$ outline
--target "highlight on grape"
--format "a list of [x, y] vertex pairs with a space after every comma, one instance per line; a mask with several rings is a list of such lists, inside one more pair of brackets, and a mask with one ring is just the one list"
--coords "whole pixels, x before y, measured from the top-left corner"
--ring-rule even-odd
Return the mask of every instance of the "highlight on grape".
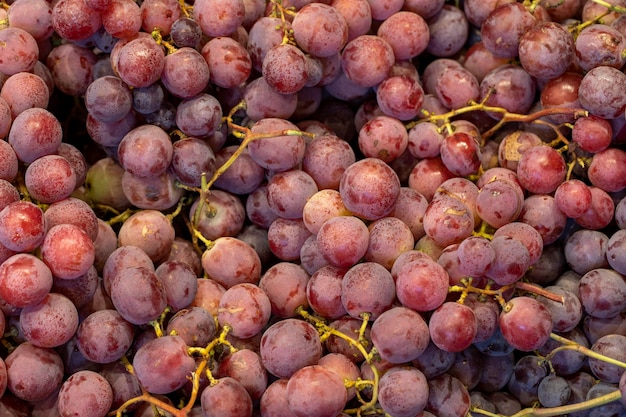
[[532, 417], [626, 417], [626, 0], [0, 0], [0, 417]]

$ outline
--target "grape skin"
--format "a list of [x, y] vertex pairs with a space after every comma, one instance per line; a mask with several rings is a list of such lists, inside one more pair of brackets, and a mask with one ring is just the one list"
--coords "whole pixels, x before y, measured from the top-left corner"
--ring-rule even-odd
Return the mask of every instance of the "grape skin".
[[[425, 375], [420, 381], [446, 377], [447, 385], [457, 386], [454, 376], [485, 410], [510, 416], [537, 399], [539, 381], [547, 379], [548, 366], [537, 366], [537, 380], [526, 384], [524, 374], [529, 366], [519, 366], [513, 376], [513, 358], [532, 356], [506, 342], [499, 324], [500, 307], [493, 297], [458, 292], [472, 278], [472, 291], [505, 291], [486, 275], [500, 276], [505, 264], [493, 248], [510, 241], [513, 253], [524, 262], [507, 278], [511, 285], [531, 289], [534, 284], [565, 297], [565, 305], [536, 296], [551, 311], [552, 329], [586, 347], [606, 336], [626, 334], [620, 300], [619, 227], [621, 227], [623, 111], [614, 120], [592, 114], [605, 109], [601, 103], [586, 117], [578, 110], [591, 96], [583, 87], [596, 87], [596, 78], [582, 84], [584, 74], [599, 69], [591, 58], [582, 66], [571, 62], [561, 76], [544, 78], [519, 49], [515, 51], [520, 63], [485, 52], [472, 59], [484, 60], [484, 65], [466, 65], [483, 23], [472, 23], [470, 8], [483, 20], [497, 5], [393, 0], [370, 4], [367, 0], [289, 0], [280, 5], [262, 0], [196, 1], [196, 16], [175, 0], [58, 0], [49, 5], [40, 0], [16, 0], [0, 12], [3, 26], [33, 24], [34, 14], [24, 19], [23, 5], [36, 2], [51, 10], [41, 27], [38, 61], [30, 72], [0, 75], [0, 84], [32, 79], [38, 97], [30, 99], [30, 90], [12, 92], [23, 96], [22, 109], [11, 116], [17, 102], [0, 101], [0, 134], [7, 146], [0, 147], [1, 207], [33, 200], [39, 233], [25, 247], [0, 244], [0, 269], [10, 266], [11, 256], [36, 256], [52, 266], [50, 244], [58, 226], [83, 232], [84, 246], [68, 244], [56, 253], [61, 264], [81, 252], [81, 275], [56, 268], [35, 298], [59, 293], [77, 308], [77, 322], [87, 325], [98, 312], [134, 313], [120, 304], [153, 292], [134, 284], [122, 291], [117, 286], [127, 271], [139, 269], [161, 288], [153, 302], [138, 309], [167, 327], [161, 337], [143, 320], [125, 325], [135, 331], [111, 357], [118, 358], [122, 350], [131, 360], [152, 341], [173, 337], [175, 331], [184, 342], [179, 352], [189, 356], [184, 379], [175, 365], [159, 376], [160, 382], [184, 381], [183, 387], [153, 397], [173, 407], [163, 414], [198, 416], [222, 411], [217, 400], [237, 397], [228, 403], [246, 417], [260, 413], [263, 391], [269, 391], [260, 341], [275, 325], [291, 320], [311, 325], [312, 344], [301, 347], [308, 360], [295, 357], [291, 376], [304, 367], [321, 365], [336, 374], [332, 415], [371, 414], [376, 406], [394, 415], [426, 392], [421, 391], [394, 407], [385, 401], [385, 381], [401, 370]], [[461, 305], [470, 309], [478, 324], [470, 346], [458, 353], [444, 352], [431, 341], [417, 357], [415, 352], [394, 360], [419, 321], [422, 335], [436, 329], [440, 306]], [[382, 82], [361, 86], [341, 67], [346, 44], [365, 36], [387, 39], [393, 53], [378, 75]], [[116, 162], [122, 138], [135, 128], [151, 124], [166, 132], [163, 145], [197, 144], [179, 155], [178, 164], [156, 152], [136, 152], [136, 165]], [[304, 87], [284, 95], [273, 90], [259, 56], [270, 57], [277, 43], [305, 56]], [[532, 5], [532, 26], [522, 40], [544, 27], [565, 34], [567, 25], [576, 23], [572, 19], [600, 15], [568, 1]], [[312, 10], [341, 16], [341, 30], [326, 34], [337, 41], [329, 56], [313, 56], [302, 47], [307, 40], [294, 41], [292, 27], [300, 34], [323, 34], [324, 29], [296, 22]], [[33, 337], [25, 318], [35, 301], [23, 305], [0, 293], [0, 318], [6, 353]], [[548, 356], [573, 392], [567, 402], [577, 403], [617, 388], [603, 383], [592, 390], [578, 374], [586, 359]], [[104, 375], [114, 367], [79, 351], [76, 329], [71, 339], [56, 347], [65, 367], [61, 381], [87, 368]], [[65, 157], [76, 179], [57, 197], [48, 200], [32, 192], [51, 188], [50, 171], [31, 174], [41, 158]], [[245, 338], [242, 324], [231, 330], [224, 310], [234, 314], [249, 297], [234, 294], [242, 286], [266, 293], [262, 312], [244, 307], [262, 322]], [[408, 53], [409, 58], [398, 58], [412, 39], [393, 42], [386, 30], [398, 17], [407, 16], [430, 38], [428, 49]], [[8, 392], [0, 401], [12, 414], [39, 416], [57, 412], [60, 385], [45, 399], [27, 400]], [[163, 52], [163, 61], [183, 71], [182, 54], [191, 54], [203, 69], [199, 77], [180, 75], [174, 79], [158, 65], [124, 66], [146, 51]], [[129, 413], [139, 417], [153, 413], [153, 404], [134, 404], [124, 410], [115, 409], [130, 398], [142, 395], [137, 380], [116, 363], [122, 380], [119, 397], [102, 413]], [[355, 280], [353, 268], [374, 263], [384, 278], [383, 290], [368, 292], [361, 281], [346, 298], [358, 299], [358, 309], [342, 304], [343, 282]], [[358, 134], [383, 115], [399, 120], [400, 149], [385, 144], [381, 135], [359, 148]], [[235, 150], [244, 135], [289, 130], [278, 137], [258, 139], [208, 191], [200, 180], [208, 180]], [[221, 40], [235, 49], [242, 60], [220, 61], [207, 71], [236, 76], [222, 85], [206, 71], [210, 64], [202, 49]], [[491, 256], [469, 274], [461, 270], [461, 245], [478, 236], [490, 236], [483, 247]], [[533, 147], [554, 150], [567, 167], [555, 170], [526, 166], [522, 156]], [[60, 122], [56, 134], [36, 134], [19, 116], [49, 107], [50, 120]], [[200, 374], [199, 399], [177, 412], [174, 404], [187, 404], [193, 388], [189, 378], [204, 360], [227, 394], [204, 388], [211, 385], [208, 373]], [[100, 99], [91, 104], [97, 86], [107, 80], [116, 81], [125, 104], [97, 113], [107, 107]], [[320, 229], [329, 219], [351, 219], [357, 232], [339, 232], [322, 255]], [[462, 208], [466, 226], [456, 234], [431, 218], [436, 208]], [[406, 415], [456, 415], [465, 409], [444, 410], [432, 392]], [[57, 15], [67, 5], [82, 9], [69, 31], [53, 33], [52, 8]], [[477, 374], [486, 372], [487, 355], [508, 359], [497, 365], [505, 380], [481, 387]], [[614, 272], [599, 299], [590, 294], [589, 276], [579, 276], [601, 268]], [[362, 248], [339, 268], [328, 263], [341, 244], [358, 237]], [[380, 336], [404, 324], [399, 320], [383, 326], [385, 318], [402, 309], [415, 319], [399, 336]], [[468, 111], [467, 100], [503, 106], [521, 116], [503, 114], [506, 124], [498, 125], [502, 112]], [[293, 186], [288, 192], [275, 189], [280, 180], [292, 175], [306, 178], [306, 186]], [[218, 16], [215, 9], [233, 7], [210, 26], [219, 36], [202, 33], [201, 21]], [[335, 335], [328, 337], [325, 323], [362, 344], [363, 353]], [[561, 199], [565, 177], [577, 186], [567, 198], [580, 203], [574, 210]], [[505, 190], [511, 201], [498, 207], [481, 199]], [[527, 295], [522, 289], [503, 292], [501, 303], [513, 303]], [[457, 75], [471, 81], [464, 92], [443, 82]], [[125, 87], [133, 76], [148, 76], [153, 82], [145, 87]], [[160, 240], [150, 222], [134, 222], [143, 215], [157, 222], [167, 236]], [[275, 413], [281, 416], [293, 415], [286, 393]], [[554, 339], [535, 349], [544, 357], [560, 345]], [[295, 413], [308, 416], [319, 413], [320, 393], [312, 406]], [[585, 250], [579, 236], [598, 236], [593, 250]], [[579, 413], [591, 416], [612, 412], [614, 404]], [[193, 32], [176, 39], [175, 21]], [[380, 170], [351, 169], [366, 159]], [[542, 171], [537, 189], [525, 174]], [[76, 32], [82, 23], [92, 35], [79, 40]], [[254, 34], [255, 22], [268, 19], [269, 27]], [[46, 330], [57, 329], [60, 320], [44, 319]], [[158, 174], [136, 174], [161, 162]], [[375, 346], [386, 352], [375, 357], [362, 354]], [[463, 389], [451, 405], [466, 406]], [[205, 199], [208, 208], [197, 212], [191, 206]], [[507, 82], [522, 88], [524, 96], [507, 89]], [[223, 118], [242, 99], [247, 100], [238, 111]], [[379, 372], [379, 393], [369, 381]], [[557, 115], [542, 116], [558, 107], [569, 109]], [[606, 300], [610, 302], [610, 314], [598, 305]], [[366, 402], [378, 394], [379, 403], [371, 407]], [[549, 66], [559, 75], [566, 64]], [[559, 138], [547, 123], [559, 124]], [[367, 10], [360, 22], [357, 5]], [[452, 55], [449, 48], [462, 44], [462, 49]], [[300, 137], [296, 129], [317, 135]], [[28, 188], [22, 179], [30, 167]], [[583, 26], [567, 28], [577, 35]], [[518, 141], [514, 132], [530, 135]], [[223, 305], [236, 297], [234, 308]]]

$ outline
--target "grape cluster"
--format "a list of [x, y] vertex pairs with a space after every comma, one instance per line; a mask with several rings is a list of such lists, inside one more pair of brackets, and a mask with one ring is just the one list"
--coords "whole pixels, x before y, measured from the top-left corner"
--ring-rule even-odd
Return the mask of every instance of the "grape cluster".
[[384, 416], [388, 417], [545, 416], [626, 416], [626, 0], [321, 0], [1, 0], [0, 5], [0, 383], [0, 416], [91, 417], [293, 417]]

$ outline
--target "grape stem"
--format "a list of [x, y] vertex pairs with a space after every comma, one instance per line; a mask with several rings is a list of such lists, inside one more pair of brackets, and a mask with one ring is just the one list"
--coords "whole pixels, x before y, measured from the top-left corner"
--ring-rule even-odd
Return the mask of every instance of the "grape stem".
[[378, 387], [380, 376], [378, 369], [374, 366], [373, 361], [376, 356], [377, 352], [375, 348], [368, 352], [365, 346], [366, 344], [364, 334], [367, 324], [371, 316], [370, 312], [361, 314], [362, 322], [357, 340], [347, 335], [328, 325], [321, 319], [310, 313], [300, 305], [296, 310], [296, 313], [303, 317], [307, 321], [313, 324], [320, 334], [320, 339], [323, 341], [332, 335], [338, 337], [357, 349], [365, 359], [371, 368], [373, 376], [373, 380], [365, 380], [349, 381], [345, 384], [347, 388], [353, 387], [357, 388], [358, 392], [365, 387], [372, 387], [372, 398], [366, 403], [358, 393], [358, 399], [362, 402], [361, 406], [357, 408], [342, 410], [347, 414], [354, 414], [359, 417], [364, 415], [365, 412], [374, 411], [377, 415], [384, 412], [375, 408], [378, 401]]
[[591, 1], [600, 5], [607, 8], [610, 12], [611, 11], [619, 13], [626, 13], [626, 8], [620, 6], [614, 5], [604, 0], [591, 0]]
[[[618, 389], [608, 394], [589, 400], [574, 404], [571, 404], [557, 407], [543, 408], [526, 408], [508, 417], [553, 417], [565, 415], [575, 412], [586, 410], [604, 405], [620, 399], [622, 395]], [[505, 415], [488, 412], [477, 407], [471, 407], [470, 411], [474, 413], [481, 414], [490, 417], [507, 417]]]
[[468, 293], [475, 293], [486, 296], [493, 296], [503, 307], [507, 304], [503, 296], [504, 293], [512, 289], [529, 292], [534, 294], [539, 295], [562, 304], [564, 303], [564, 297], [553, 293], [537, 285], [528, 282], [520, 281], [502, 287], [495, 290], [487, 288], [480, 288], [472, 286], [471, 279], [466, 279], [462, 281], [462, 285], [449, 286], [448, 292], [461, 292], [462, 294], [459, 300], [461, 302], [466, 297]]
[[600, 360], [613, 365], [621, 367], [626, 369], [626, 363], [600, 354], [588, 348], [568, 339], [556, 334], [552, 333], [550, 338], [563, 344], [561, 346], [555, 349], [546, 356], [547, 359], [549, 359], [555, 354], [559, 351], [564, 350], [573, 350], [584, 354], [589, 357]]
[[435, 123], [440, 122], [447, 124], [454, 117], [466, 113], [477, 111], [481, 111], [501, 114], [502, 116], [492, 128], [482, 134], [482, 138], [488, 138], [501, 128], [504, 124], [512, 122], [544, 124], [554, 129], [559, 139], [566, 143], [567, 141], [557, 127], [549, 123], [538, 119], [546, 116], [560, 114], [571, 114], [575, 118], [588, 116], [588, 112], [580, 108], [567, 108], [561, 107], [549, 108], [545, 108], [530, 114], [519, 114], [510, 112], [501, 107], [489, 106], [485, 103], [489, 96], [487, 96], [483, 101], [479, 102], [471, 101], [467, 106], [452, 110], [443, 114], [430, 114], [423, 119], [408, 123], [406, 127], [408, 131], [417, 124], [427, 122], [431, 122]]

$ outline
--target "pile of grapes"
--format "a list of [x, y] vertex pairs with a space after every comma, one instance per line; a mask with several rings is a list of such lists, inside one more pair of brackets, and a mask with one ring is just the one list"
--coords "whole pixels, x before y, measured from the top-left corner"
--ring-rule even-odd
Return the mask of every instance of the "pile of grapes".
[[626, 0], [142, 0], [0, 0], [0, 417], [307, 417], [626, 416]]

